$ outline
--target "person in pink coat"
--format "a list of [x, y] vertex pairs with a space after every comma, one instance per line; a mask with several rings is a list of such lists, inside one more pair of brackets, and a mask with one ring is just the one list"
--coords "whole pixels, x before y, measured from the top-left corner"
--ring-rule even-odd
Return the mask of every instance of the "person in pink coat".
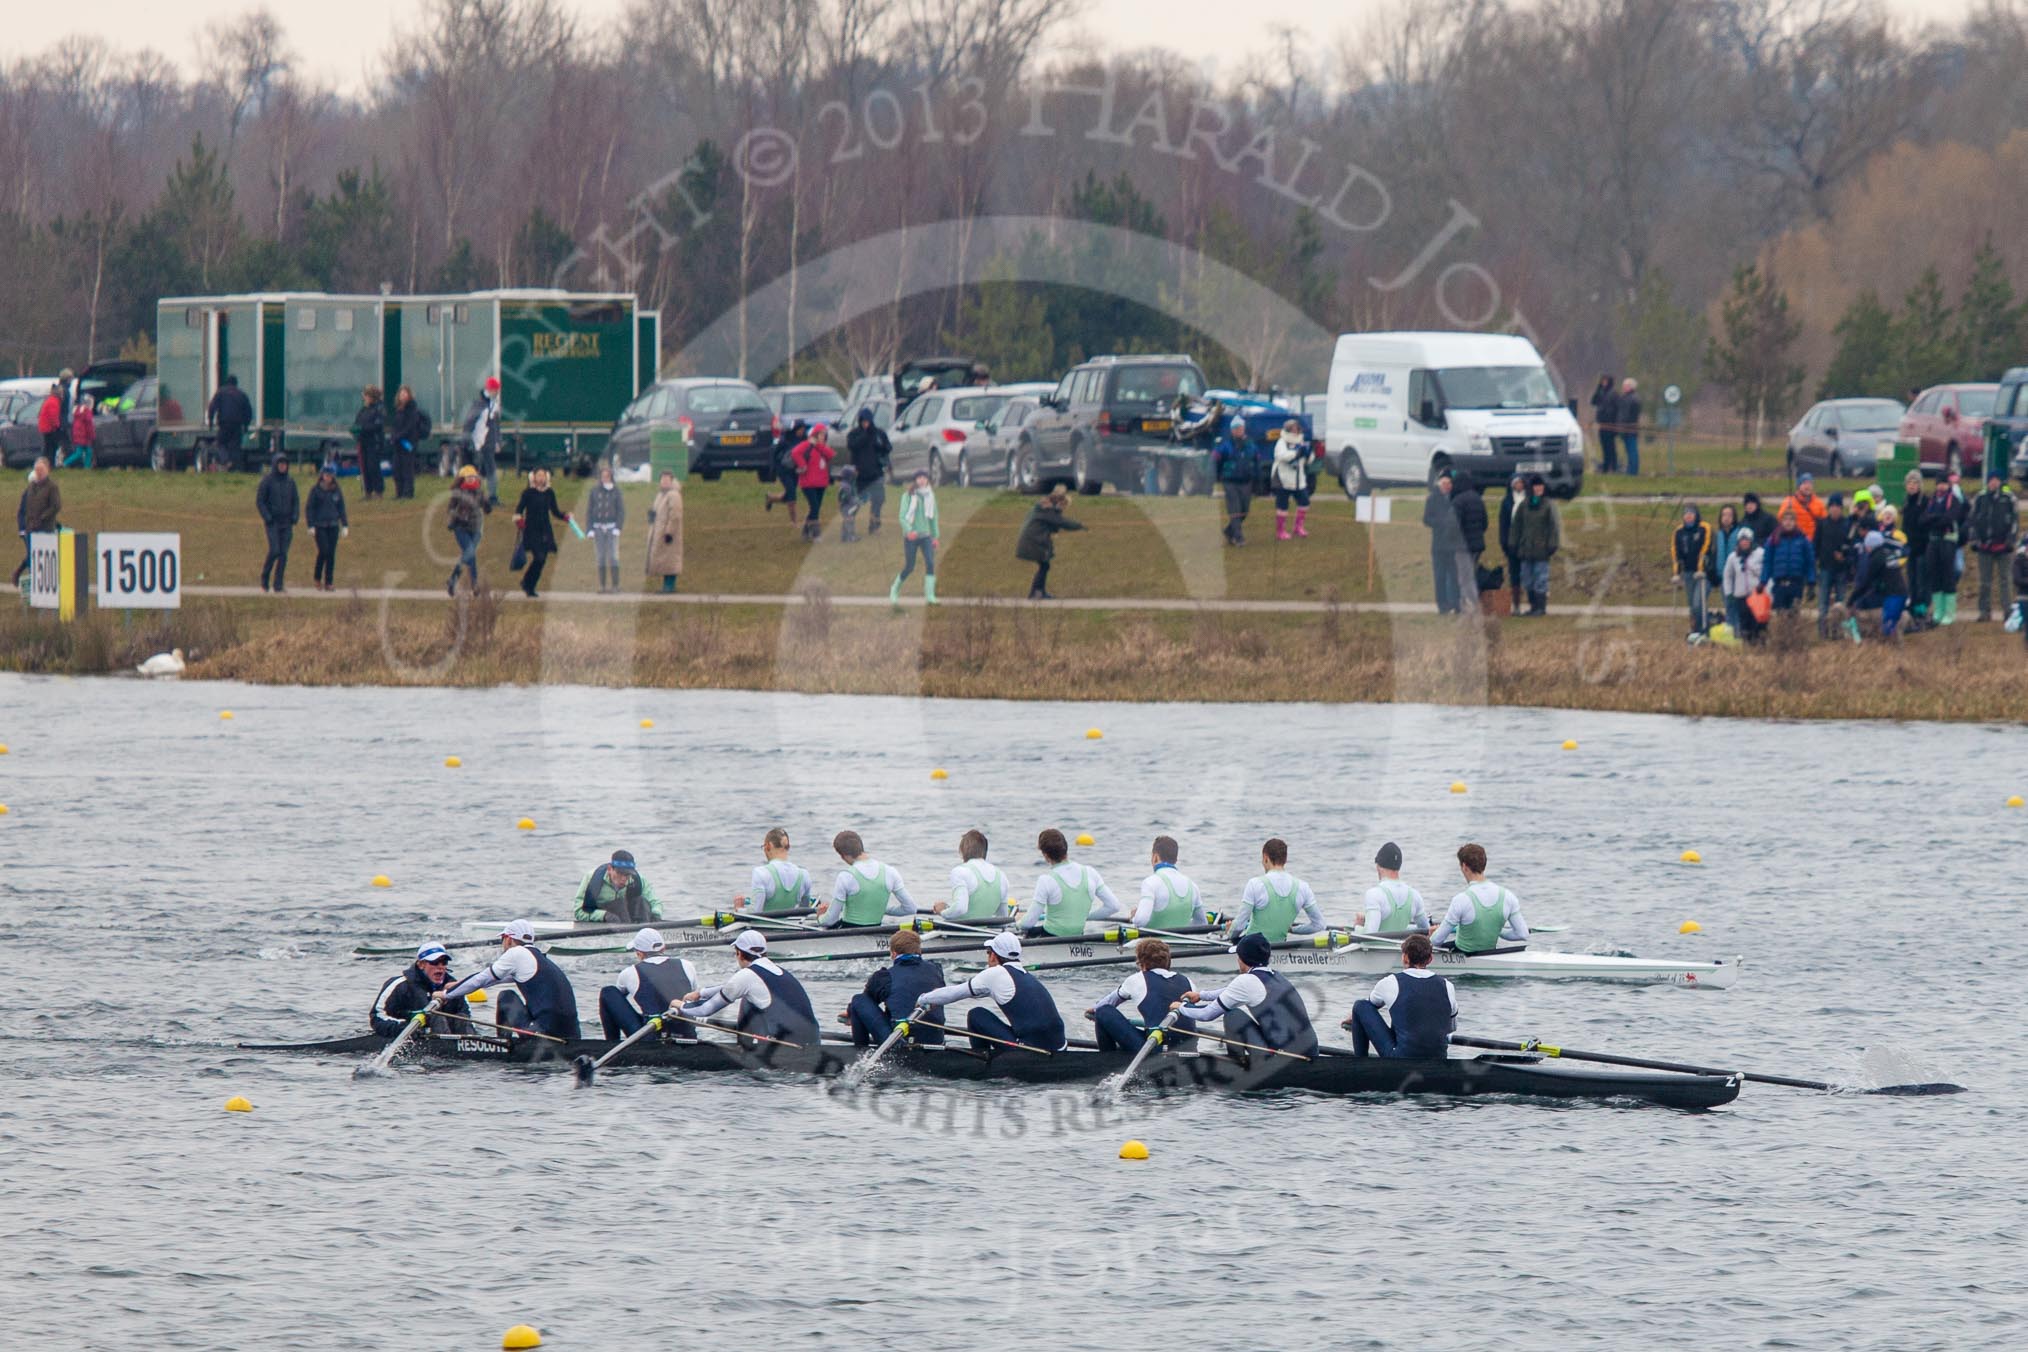
[[829, 445], [829, 430], [827, 424], [819, 423], [812, 427], [809, 438], [794, 448], [791, 458], [806, 505], [806, 516], [803, 531], [805, 540], [815, 541], [821, 534], [820, 514], [823, 500], [831, 482], [830, 466], [838, 453]]

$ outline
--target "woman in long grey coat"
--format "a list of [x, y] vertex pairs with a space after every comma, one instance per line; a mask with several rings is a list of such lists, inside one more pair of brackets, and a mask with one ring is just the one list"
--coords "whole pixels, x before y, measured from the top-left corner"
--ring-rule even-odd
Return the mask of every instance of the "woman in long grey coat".
[[650, 579], [660, 577], [663, 593], [674, 593], [683, 562], [683, 503], [681, 487], [671, 472], [664, 471], [649, 516], [649, 546], [646, 571]]

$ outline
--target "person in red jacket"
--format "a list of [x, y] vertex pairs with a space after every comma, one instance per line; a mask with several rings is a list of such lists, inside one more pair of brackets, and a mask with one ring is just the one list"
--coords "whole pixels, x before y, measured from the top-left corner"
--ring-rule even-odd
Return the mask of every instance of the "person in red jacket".
[[791, 458], [806, 505], [806, 518], [803, 531], [805, 540], [815, 541], [821, 534], [820, 514], [823, 500], [831, 481], [830, 467], [837, 453], [829, 444], [829, 430], [827, 424], [819, 423], [813, 426], [809, 438], [794, 448]]
[[92, 467], [95, 438], [94, 402], [88, 395], [79, 399], [71, 421], [71, 451], [66, 457], [64, 463], [66, 467], [81, 466], [88, 468]]
[[54, 464], [58, 461], [63, 442], [64, 424], [61, 393], [57, 386], [52, 386], [38, 413], [38, 429], [43, 441], [43, 454]]

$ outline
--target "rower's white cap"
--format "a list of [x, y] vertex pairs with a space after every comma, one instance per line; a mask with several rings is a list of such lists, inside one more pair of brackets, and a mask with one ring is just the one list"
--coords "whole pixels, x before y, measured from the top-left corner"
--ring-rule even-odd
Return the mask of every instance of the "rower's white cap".
[[519, 942], [526, 944], [534, 943], [536, 936], [532, 923], [526, 919], [516, 919], [508, 921], [500, 933], [501, 938], [512, 938]]
[[743, 930], [735, 937], [732, 944], [736, 951], [759, 957], [767, 952], [767, 942], [763, 935], [753, 930]]
[[1004, 959], [1013, 960], [1020, 959], [1022, 951], [1020, 940], [1014, 933], [1004, 931], [993, 936], [985, 945], [987, 949]]
[[633, 938], [630, 945], [630, 950], [645, 953], [655, 953], [663, 951], [666, 946], [664, 938], [655, 928], [642, 928]]

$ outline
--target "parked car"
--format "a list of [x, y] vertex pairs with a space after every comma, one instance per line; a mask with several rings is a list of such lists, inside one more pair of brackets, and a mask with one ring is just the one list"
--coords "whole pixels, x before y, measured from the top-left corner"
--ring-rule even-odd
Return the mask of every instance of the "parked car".
[[855, 414], [858, 408], [883, 399], [893, 402], [898, 415], [934, 382], [934, 389], [949, 390], [966, 386], [985, 386], [991, 383], [986, 369], [968, 356], [927, 356], [906, 360], [891, 373], [859, 377], [848, 391], [844, 403], [848, 411]]
[[102, 466], [125, 465], [140, 467], [170, 468], [160, 463], [156, 435], [160, 398], [158, 377], [146, 375], [117, 394], [95, 399], [95, 463]]
[[1366, 493], [1373, 483], [1427, 485], [1444, 469], [1479, 488], [1504, 486], [1514, 474], [1542, 474], [1553, 497], [1571, 498], [1582, 488], [1584, 443], [1573, 413], [1560, 397], [1536, 347], [1518, 335], [1457, 332], [1384, 332], [1340, 335], [1330, 371], [1328, 454], [1348, 496]]
[[[967, 439], [958, 463], [957, 480], [960, 486], [1004, 485], [1017, 488], [1017, 466], [1023, 460], [1023, 449], [1029, 445], [1030, 424], [1041, 405], [1042, 394], [1053, 390], [1054, 386], [1042, 385], [1038, 392], [1015, 394], [982, 421]], [[1032, 454], [1027, 457], [1028, 464], [1036, 463]]]
[[47, 385], [39, 394], [31, 389], [12, 389], [0, 392], [0, 454], [7, 469], [29, 468], [42, 451], [42, 439], [38, 427], [38, 416], [47, 391]]
[[1985, 444], [1984, 463], [2008, 467], [2016, 478], [2028, 483], [2028, 367], [2016, 367], [2006, 371], [2001, 378], [1993, 412], [1984, 423]]
[[1141, 492], [1152, 469], [1160, 491], [1175, 491], [1187, 467], [1202, 456], [1201, 448], [1177, 443], [1174, 434], [1179, 409], [1205, 395], [1206, 381], [1196, 362], [1186, 355], [1098, 356], [1072, 369], [1058, 383], [1029, 422], [1028, 448], [1017, 457], [1014, 480], [1023, 491], [1039, 492], [1056, 483], [1066, 483], [1081, 493], [1096, 494], [1109, 482], [1122, 492]]
[[961, 483], [969, 483], [972, 470], [966, 447], [982, 421], [996, 413], [1013, 397], [1042, 395], [1054, 388], [1048, 382], [983, 388], [960, 387], [947, 392], [939, 388], [919, 396], [900, 413], [889, 435], [892, 444], [891, 481], [900, 483], [919, 470], [927, 470], [936, 485], [955, 475]]
[[811, 423], [822, 422], [834, 426], [848, 419], [844, 400], [835, 389], [824, 384], [762, 387], [760, 394], [772, 412], [785, 422], [792, 422], [798, 418]]
[[[112, 361], [88, 365], [78, 379], [78, 394], [93, 399], [95, 413], [94, 464], [98, 466], [148, 466], [155, 451], [158, 382], [140, 363]], [[0, 450], [8, 467], [27, 467], [41, 452], [41, 437], [37, 426], [41, 406], [53, 381], [37, 379], [25, 382], [9, 382], [0, 388]]]
[[[1243, 418], [1250, 439], [1257, 445], [1273, 446], [1281, 440], [1288, 420], [1295, 419], [1302, 427], [1310, 449], [1312, 483], [1328, 467], [1323, 444], [1310, 415], [1292, 407], [1295, 401], [1247, 391], [1211, 390], [1204, 396], [1208, 400], [1217, 400], [1227, 414], [1220, 428], [1233, 417]], [[1209, 453], [1205, 450], [1200, 464], [1194, 465], [1191, 479], [1182, 486], [1187, 493], [1204, 490], [1210, 487]], [[1271, 491], [1272, 459], [1263, 457], [1256, 489], [1263, 493]]]
[[1830, 477], [1871, 476], [1883, 442], [1890, 451], [1906, 408], [1893, 399], [1843, 398], [1823, 401], [1813, 406], [1788, 432], [1787, 465], [1791, 481], [1801, 472], [1821, 473]]
[[692, 472], [710, 482], [727, 470], [771, 471], [772, 450], [780, 422], [751, 382], [731, 378], [693, 377], [658, 381], [626, 407], [612, 427], [607, 451], [617, 466], [634, 467], [648, 462], [650, 433], [657, 427], [681, 427], [690, 441]]
[[1982, 467], [1985, 445], [1984, 420], [1993, 413], [1999, 385], [1995, 383], [1956, 383], [1934, 386], [1922, 392], [1900, 420], [1897, 441], [1917, 444], [1921, 468], [1930, 473], [1956, 472], [1975, 478]]

